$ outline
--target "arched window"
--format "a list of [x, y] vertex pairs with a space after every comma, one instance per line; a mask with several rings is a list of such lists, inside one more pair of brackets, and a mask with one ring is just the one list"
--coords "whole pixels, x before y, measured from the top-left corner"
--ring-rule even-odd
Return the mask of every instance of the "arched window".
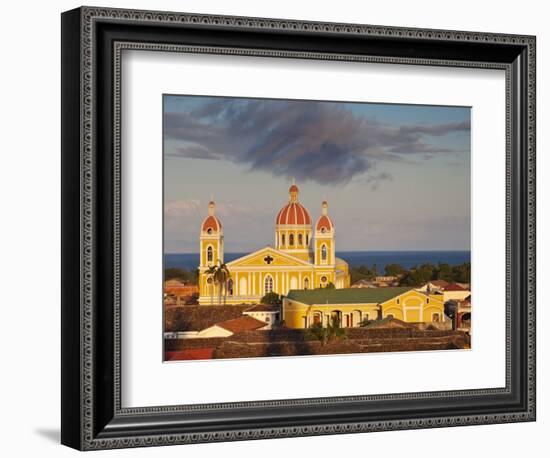
[[294, 234], [290, 234], [289, 237], [289, 245], [292, 246], [294, 245]]
[[212, 246], [209, 246], [207, 249], [207, 262], [213, 262], [213, 250]]
[[326, 261], [327, 259], [327, 250], [326, 245], [323, 244], [321, 248], [321, 257], [322, 261]]
[[227, 285], [227, 291], [228, 295], [232, 296], [233, 295], [234, 287], [233, 280], [231, 279], [229, 279]]
[[281, 239], [281, 245], [284, 246], [285, 244], [285, 234], [282, 234]]
[[264, 286], [264, 294], [272, 293], [273, 291], [273, 278], [269, 275], [265, 277]]
[[309, 287], [309, 280], [310, 279], [306, 278], [304, 280], [304, 289], [306, 289], [306, 291]]
[[207, 231], [208, 234], [212, 234], [212, 228], [208, 228]]
[[309, 237], [307, 233], [306, 235], [306, 246], [310, 245], [309, 244]]
[[302, 234], [299, 234], [298, 237], [298, 244], [300, 247], [303, 243], [303, 238]]

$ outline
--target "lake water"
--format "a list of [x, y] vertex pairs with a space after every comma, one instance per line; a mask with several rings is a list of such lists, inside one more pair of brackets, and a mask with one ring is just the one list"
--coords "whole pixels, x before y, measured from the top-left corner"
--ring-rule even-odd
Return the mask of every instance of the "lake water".
[[[379, 271], [383, 271], [384, 267], [388, 264], [399, 264], [408, 269], [425, 263], [430, 263], [434, 264], [443, 263], [454, 265], [470, 262], [470, 251], [350, 251], [346, 252], [337, 252], [336, 255], [348, 262], [351, 267], [355, 266], [366, 265], [371, 266], [375, 263]], [[188, 269], [194, 269], [198, 267], [199, 263], [199, 253], [188, 253], [182, 254], [170, 253], [164, 255], [165, 267], [176, 267]], [[249, 253], [225, 253], [225, 262], [229, 262]]]

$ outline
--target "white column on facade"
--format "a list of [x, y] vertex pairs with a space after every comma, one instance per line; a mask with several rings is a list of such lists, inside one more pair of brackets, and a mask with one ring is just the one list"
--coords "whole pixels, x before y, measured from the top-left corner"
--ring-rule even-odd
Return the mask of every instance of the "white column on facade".
[[285, 272], [285, 281], [287, 292], [287, 294], [289, 289], [290, 291], [289, 274], [288, 272], [287, 272]]

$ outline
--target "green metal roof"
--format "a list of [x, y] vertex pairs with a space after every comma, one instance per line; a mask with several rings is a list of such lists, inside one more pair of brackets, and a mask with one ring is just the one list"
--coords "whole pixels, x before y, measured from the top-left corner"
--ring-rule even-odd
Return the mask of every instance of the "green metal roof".
[[406, 287], [381, 287], [379, 288], [357, 288], [335, 289], [294, 290], [290, 290], [286, 298], [307, 304], [326, 304], [383, 303], [414, 288]]

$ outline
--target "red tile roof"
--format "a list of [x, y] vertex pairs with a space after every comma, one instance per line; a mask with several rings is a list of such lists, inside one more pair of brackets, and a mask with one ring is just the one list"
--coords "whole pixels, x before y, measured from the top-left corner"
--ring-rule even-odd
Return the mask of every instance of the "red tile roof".
[[466, 289], [459, 285], [455, 283], [454, 283], [446, 286], [445, 285], [444, 291], [467, 291]]
[[431, 284], [436, 286], [439, 287], [445, 287], [450, 284], [447, 281], [440, 279], [436, 280], [434, 280], [430, 282]]
[[257, 304], [245, 310], [245, 312], [279, 312], [280, 310], [280, 306], [276, 305], [264, 304]]
[[196, 360], [213, 359], [213, 353], [215, 348], [199, 348], [197, 349], [191, 349], [172, 351], [165, 351], [165, 361], [191, 360]]
[[220, 327], [229, 331], [233, 333], [256, 330], [266, 326], [266, 323], [249, 316], [242, 316], [242, 317], [226, 321], [220, 323], [216, 323], [216, 326]]

